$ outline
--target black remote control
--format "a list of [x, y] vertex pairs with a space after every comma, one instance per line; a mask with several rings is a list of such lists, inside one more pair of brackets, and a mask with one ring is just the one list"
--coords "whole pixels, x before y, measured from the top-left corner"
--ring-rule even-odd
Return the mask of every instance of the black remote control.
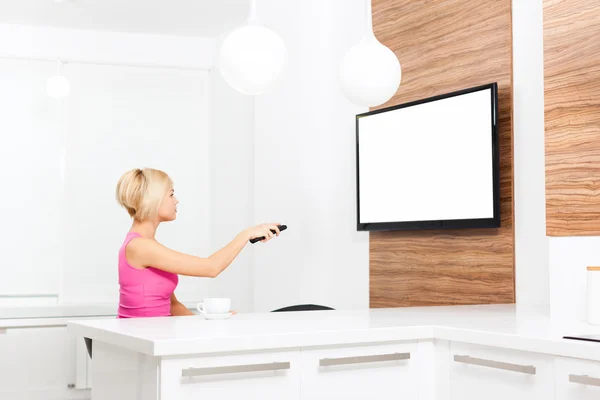
[[[250, 243], [254, 244], [255, 243], [265, 239], [264, 235], [260, 237], [258, 237], [251, 239], [250, 238]], [[280, 232], [288, 228], [287, 227], [286, 225], [278, 225]], [[272, 229], [271, 228], [271, 232], [274, 234], [277, 232]]]

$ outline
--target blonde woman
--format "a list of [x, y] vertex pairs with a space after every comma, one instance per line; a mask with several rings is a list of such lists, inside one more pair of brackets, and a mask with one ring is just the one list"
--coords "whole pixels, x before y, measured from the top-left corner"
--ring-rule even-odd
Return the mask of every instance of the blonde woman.
[[264, 237], [263, 243], [280, 234], [277, 223], [264, 224], [241, 231], [228, 245], [206, 258], [182, 253], [167, 248], [155, 240], [155, 233], [161, 223], [175, 220], [178, 201], [175, 196], [172, 181], [166, 173], [155, 169], [145, 168], [130, 170], [121, 177], [116, 188], [116, 197], [120, 205], [127, 210], [133, 221], [132, 225], [120, 249], [118, 262], [120, 291], [118, 318], [173, 316], [192, 315], [194, 314], [176, 299], [174, 292], [178, 282], [178, 275], [214, 278], [227, 268], [246, 245], [250, 239]]

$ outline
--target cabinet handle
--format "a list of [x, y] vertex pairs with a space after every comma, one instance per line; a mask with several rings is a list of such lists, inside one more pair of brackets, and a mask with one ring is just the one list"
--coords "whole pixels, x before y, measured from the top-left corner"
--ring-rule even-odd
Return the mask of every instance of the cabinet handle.
[[31, 325], [16, 325], [8, 327], [0, 327], [0, 334], [4, 334], [7, 333], [8, 329], [27, 329], [46, 328], [67, 327], [67, 325], [63, 323], [47, 323], [49, 324]]
[[319, 360], [319, 366], [323, 367], [327, 366], [344, 365], [365, 363], [382, 362], [389, 361], [406, 360], [410, 359], [410, 353], [393, 353], [391, 354], [361, 356], [338, 358], [324, 358]]
[[570, 374], [569, 377], [569, 381], [573, 383], [576, 383], [586, 385], [596, 386], [600, 387], [600, 379], [598, 378], [589, 377], [588, 375], [578, 375]]
[[242, 365], [227, 366], [198, 368], [190, 368], [182, 370], [182, 377], [206, 376], [211, 375], [216, 375], [238, 373], [285, 370], [290, 369], [290, 362], [272, 362], [274, 363]]
[[536, 373], [536, 368], [531, 365], [522, 365], [489, 360], [463, 355], [454, 355], [454, 361], [456, 362], [480, 366], [511, 371], [516, 372], [533, 375], [537, 374]]

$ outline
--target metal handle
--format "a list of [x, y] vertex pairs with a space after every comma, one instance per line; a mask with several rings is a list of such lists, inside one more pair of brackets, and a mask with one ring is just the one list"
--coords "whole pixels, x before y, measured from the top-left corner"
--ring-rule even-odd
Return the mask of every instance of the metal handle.
[[199, 368], [190, 368], [182, 370], [182, 377], [206, 376], [211, 375], [254, 372], [285, 370], [290, 369], [290, 362], [272, 362], [274, 363], [259, 364], [241, 365]]
[[526, 374], [535, 375], [536, 373], [536, 368], [531, 365], [522, 365], [489, 360], [463, 355], [454, 355], [454, 361], [457, 362], [474, 365], [517, 372]]
[[406, 360], [410, 359], [410, 353], [393, 353], [391, 354], [373, 355], [365, 356], [361, 356], [338, 358], [324, 358], [319, 360], [319, 366], [323, 367], [327, 366], [344, 365], [365, 363], [382, 362], [389, 361]]
[[600, 379], [598, 378], [589, 377], [588, 375], [578, 375], [570, 374], [569, 377], [569, 381], [573, 383], [576, 383], [586, 385], [596, 386], [600, 387]]
[[64, 323], [47, 323], [49, 324], [29, 325], [14, 325], [7, 327], [0, 327], [0, 334], [4, 334], [7, 333], [8, 329], [26, 329], [47, 328], [66, 327], [68, 326]]

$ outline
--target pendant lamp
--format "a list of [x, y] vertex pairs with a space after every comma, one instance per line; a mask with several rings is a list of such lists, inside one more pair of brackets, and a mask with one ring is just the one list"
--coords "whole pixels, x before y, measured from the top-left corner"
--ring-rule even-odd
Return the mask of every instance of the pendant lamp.
[[367, 0], [367, 7], [365, 33], [361, 41], [349, 50], [343, 58], [339, 70], [339, 78], [341, 90], [350, 101], [359, 106], [368, 107], [375, 107], [388, 101], [397, 92], [401, 79], [401, 67], [398, 59], [392, 51], [380, 43], [376, 38], [373, 31], [372, 18], [371, 0]]
[[286, 47], [283, 41], [276, 33], [260, 24], [256, 12], [256, 0], [252, 0], [249, 18], [246, 24], [234, 30], [224, 39], [219, 53], [217, 65], [220, 72], [226, 82], [237, 91], [249, 95], [259, 95], [267, 91], [278, 79], [285, 66], [287, 54]]
[[65, 77], [61, 75], [61, 64], [60, 60], [57, 60], [57, 71], [55, 76], [49, 78], [46, 82], [46, 91], [49, 96], [56, 99], [60, 99], [68, 96], [70, 91], [70, 86], [69, 82]]

